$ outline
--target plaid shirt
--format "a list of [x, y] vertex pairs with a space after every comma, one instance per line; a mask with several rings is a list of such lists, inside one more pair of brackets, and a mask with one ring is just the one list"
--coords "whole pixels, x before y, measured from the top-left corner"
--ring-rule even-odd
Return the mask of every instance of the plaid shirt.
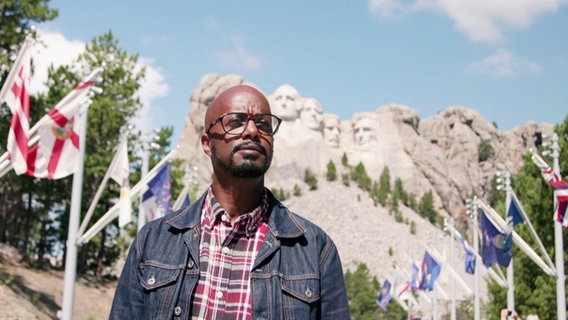
[[268, 195], [265, 189], [260, 206], [249, 213], [239, 216], [232, 226], [230, 216], [221, 206], [209, 188], [201, 213], [201, 224], [202, 236], [200, 246], [200, 276], [195, 293], [192, 300], [192, 319], [251, 319], [251, 305], [250, 272], [265, 237], [267, 226]]

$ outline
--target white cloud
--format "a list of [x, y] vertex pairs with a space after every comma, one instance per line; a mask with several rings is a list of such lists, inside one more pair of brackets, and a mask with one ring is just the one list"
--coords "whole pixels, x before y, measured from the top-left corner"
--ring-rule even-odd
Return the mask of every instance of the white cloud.
[[537, 73], [541, 71], [540, 67], [538, 64], [528, 61], [527, 59], [519, 58], [509, 51], [502, 49], [494, 54], [480, 61], [471, 63], [468, 67], [469, 72], [483, 74], [495, 77], [508, 77], [516, 75], [520, 73], [528, 72], [529, 73]]
[[62, 65], [67, 65], [77, 58], [79, 54], [83, 52], [86, 44], [82, 41], [66, 39], [62, 34], [48, 30], [38, 29], [39, 42], [35, 44], [32, 52], [34, 61], [34, 74], [30, 84], [30, 90], [32, 94], [40, 92], [46, 93], [47, 88], [44, 84], [47, 79], [47, 71], [49, 66], [52, 65], [56, 68]]
[[230, 50], [221, 51], [221, 49], [213, 53], [217, 64], [223, 67], [244, 71], [258, 70], [261, 66], [261, 60], [248, 50], [245, 46], [244, 40], [241, 36], [233, 35], [230, 39], [230, 43], [231, 47]]
[[152, 121], [154, 118], [152, 115], [154, 110], [152, 110], [154, 100], [160, 98], [166, 97], [169, 92], [170, 88], [166, 82], [161, 69], [153, 66], [154, 61], [151, 59], [140, 57], [138, 61], [139, 66], [146, 66], [146, 70], [145, 77], [138, 92], [138, 95], [142, 104], [142, 109], [138, 112], [137, 116], [134, 120], [134, 125], [141, 130], [148, 131], [154, 128]]
[[416, 0], [412, 1], [388, 0], [369, 0], [369, 9], [375, 14], [391, 13], [395, 11], [399, 12], [412, 10], [419, 11], [427, 10], [441, 12], [453, 20], [457, 29], [466, 34], [472, 41], [487, 42], [497, 42], [503, 38], [503, 28], [523, 28], [529, 26], [538, 16], [548, 12], [557, 10], [562, 5], [568, 3], [568, 0], [448, 0]]
[[[43, 44], [38, 44], [34, 47], [33, 52], [35, 67], [35, 73], [30, 85], [32, 94], [39, 92], [46, 92], [47, 89], [44, 84], [47, 78], [47, 67], [52, 64], [56, 67], [62, 65], [67, 65], [72, 63], [85, 48], [85, 42], [78, 40], [70, 40], [60, 33], [37, 28], [38, 33]], [[169, 93], [170, 87], [165, 81], [162, 70], [160, 68], [153, 66], [154, 60], [148, 58], [140, 57], [138, 60], [139, 68], [146, 66], [146, 75], [137, 94], [139, 96], [143, 106], [133, 124], [140, 130], [150, 130], [152, 126], [153, 113], [152, 106], [155, 100], [164, 97]]]
[[372, 13], [379, 16], [384, 17], [391, 17], [397, 14], [397, 12], [401, 10], [403, 6], [400, 1], [396, 0], [369, 0], [369, 7]]

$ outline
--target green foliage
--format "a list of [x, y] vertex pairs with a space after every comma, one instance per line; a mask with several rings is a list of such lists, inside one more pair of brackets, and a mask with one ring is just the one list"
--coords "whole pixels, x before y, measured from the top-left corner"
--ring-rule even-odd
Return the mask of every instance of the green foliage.
[[300, 196], [302, 195], [302, 191], [299, 185], [295, 184], [293, 190], [293, 195], [296, 196]]
[[418, 212], [421, 216], [426, 218], [433, 224], [435, 224], [436, 220], [436, 218], [438, 215], [434, 208], [433, 194], [431, 190], [430, 190], [423, 195], [418, 205]]
[[286, 200], [290, 197], [289, 193], [286, 193], [283, 188], [276, 188], [272, 190], [274, 195], [276, 199], [282, 202]]
[[388, 255], [391, 256], [393, 256], [394, 252], [393, 248], [391, 247], [389, 247], [388, 251]]
[[349, 167], [349, 162], [348, 157], [346, 153], [343, 153], [341, 160], [343, 167]]
[[410, 233], [414, 235], [415, 233], [416, 235], [417, 227], [415, 221], [411, 221], [410, 224]]
[[333, 161], [331, 160], [330, 160], [327, 165], [327, 169], [326, 178], [328, 181], [333, 181], [337, 180], [337, 170], [335, 165]]
[[316, 177], [312, 171], [309, 168], [305, 170], [304, 178], [304, 182], [309, 186], [309, 190], [312, 191], [317, 189], [318, 187], [318, 182]]
[[349, 174], [345, 173], [341, 175], [341, 177], [343, 185], [348, 186], [350, 185], [350, 179]]
[[381, 309], [375, 302], [381, 287], [376, 277], [371, 277], [369, 269], [365, 263], [359, 263], [356, 270], [353, 274], [350, 270], [347, 270], [345, 277], [348, 299], [350, 304], [351, 316], [353, 320], [397, 319], [404, 320], [408, 314], [392, 299], [385, 310]]
[[372, 279], [366, 263], [361, 263], [357, 266], [357, 270], [352, 274], [349, 269], [345, 275], [346, 286], [348, 298], [350, 302], [350, 307], [352, 319], [377, 319], [379, 308], [375, 302], [378, 293], [380, 289], [380, 286], [375, 276]]
[[395, 221], [399, 223], [402, 223], [404, 219], [404, 217], [401, 211], [399, 210], [391, 210], [391, 212], [394, 212]]
[[357, 182], [358, 187], [364, 190], [369, 191], [371, 186], [372, 181], [370, 177], [368, 175], [364, 166], [361, 162], [359, 162], [352, 172], [352, 180], [356, 182]]
[[494, 154], [494, 150], [491, 144], [490, 140], [482, 140], [479, 145], [478, 150], [478, 158], [479, 162], [482, 162], [487, 160], [491, 158]]
[[404, 189], [403, 183], [401, 179], [396, 177], [394, 187], [392, 193], [392, 197], [395, 197], [401, 201], [405, 206], [409, 206], [409, 195]]
[[391, 191], [390, 178], [390, 173], [389, 168], [385, 166], [381, 174], [379, 181], [377, 196], [378, 201], [381, 205], [381, 206], [385, 207], [387, 204], [388, 197]]
[[9, 60], [19, 49], [25, 38], [27, 33], [31, 32], [30, 25], [32, 22], [37, 23], [49, 21], [55, 19], [58, 15], [58, 10], [49, 8], [49, 0], [2, 0], [0, 3], [0, 79], [5, 79], [7, 73], [10, 69], [13, 62]]

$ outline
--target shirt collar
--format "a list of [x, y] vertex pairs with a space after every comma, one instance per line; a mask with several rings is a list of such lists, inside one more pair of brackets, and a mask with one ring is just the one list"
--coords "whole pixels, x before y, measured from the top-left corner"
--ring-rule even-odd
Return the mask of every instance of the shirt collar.
[[[245, 228], [247, 236], [251, 237], [262, 223], [267, 221], [267, 215], [269, 202], [267, 189], [265, 188], [259, 205], [249, 213], [243, 214], [236, 219], [235, 224], [240, 228]], [[216, 224], [220, 221], [226, 221], [223, 219], [230, 219], [229, 213], [222, 207], [215, 197], [210, 186], [208, 190], [206, 198], [203, 206], [202, 217], [202, 223], [204, 217], [207, 217], [212, 224]]]

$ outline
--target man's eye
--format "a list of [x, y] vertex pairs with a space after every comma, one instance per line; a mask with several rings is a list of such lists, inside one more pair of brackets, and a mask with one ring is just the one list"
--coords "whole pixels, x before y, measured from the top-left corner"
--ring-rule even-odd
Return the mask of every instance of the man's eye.
[[233, 117], [229, 119], [228, 119], [226, 123], [228, 126], [235, 127], [241, 126], [243, 123], [244, 122], [242, 118], [238, 117]]

